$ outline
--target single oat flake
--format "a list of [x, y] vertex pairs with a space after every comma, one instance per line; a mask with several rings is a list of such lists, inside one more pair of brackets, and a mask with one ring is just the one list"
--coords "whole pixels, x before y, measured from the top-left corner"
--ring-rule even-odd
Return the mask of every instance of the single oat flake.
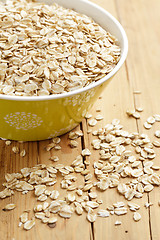
[[23, 157], [26, 155], [26, 152], [24, 148], [20, 153], [20, 156]]
[[24, 228], [25, 230], [29, 230], [35, 226], [35, 220], [34, 219], [32, 220], [28, 220], [28, 221], [24, 223]]
[[15, 209], [16, 205], [12, 203], [8, 204], [3, 208], [3, 211], [9, 211]]
[[122, 224], [122, 222], [117, 220], [115, 223], [115, 226], [118, 226]]
[[119, 207], [121, 208], [116, 208], [115, 210], [115, 214], [119, 216], [120, 215], [122, 215], [127, 214], [128, 210], [127, 212], [127, 208], [123, 207]]
[[154, 124], [155, 122], [155, 118], [153, 116], [149, 116], [151, 117], [148, 117], [147, 122], [150, 124]]
[[132, 115], [134, 118], [139, 119], [140, 118], [140, 114], [138, 112], [134, 112]]
[[134, 212], [133, 217], [134, 221], [138, 222], [139, 220], [140, 222], [141, 217], [140, 213], [136, 212]]
[[160, 130], [158, 130], [155, 132], [155, 136], [158, 138], [160, 138]]
[[143, 126], [144, 124], [144, 128], [149, 129], [152, 127], [152, 124], [148, 123], [149, 122], [144, 122]]
[[91, 154], [90, 150], [86, 148], [82, 150], [82, 156], [90, 156]]
[[88, 125], [92, 127], [93, 127], [97, 124], [97, 120], [95, 119], [91, 119], [88, 121]]
[[15, 153], [19, 153], [19, 148], [17, 146], [13, 146], [15, 147], [12, 147], [12, 151]]
[[28, 221], [28, 212], [25, 212], [21, 214], [20, 216], [20, 220], [23, 224], [24, 223]]
[[98, 211], [97, 216], [105, 218], [105, 217], [109, 217], [110, 214], [108, 210], [106, 210], [102, 209]]
[[92, 223], [93, 222], [95, 222], [97, 217], [96, 213], [95, 213], [91, 211], [89, 211], [87, 215], [87, 220]]
[[10, 140], [6, 140], [5, 143], [7, 146], [11, 145], [12, 142]]
[[83, 211], [83, 209], [81, 205], [82, 204], [77, 203], [75, 209], [76, 214], [78, 215], [82, 215]]

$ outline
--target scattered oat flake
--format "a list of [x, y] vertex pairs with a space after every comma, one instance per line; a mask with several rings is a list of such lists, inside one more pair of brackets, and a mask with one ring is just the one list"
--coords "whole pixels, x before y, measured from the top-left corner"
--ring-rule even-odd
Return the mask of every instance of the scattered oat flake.
[[20, 153], [20, 156], [23, 157], [26, 155], [26, 152], [24, 148]]
[[160, 138], [160, 130], [158, 130], [155, 132], [155, 136], [158, 138]]
[[47, 217], [45, 217], [41, 219], [42, 223], [48, 223], [49, 218]]
[[83, 188], [84, 193], [85, 192], [89, 190], [93, 187], [93, 184], [91, 183], [87, 183]]
[[75, 212], [79, 215], [82, 215], [83, 211], [83, 207], [82, 209], [81, 205], [77, 205], [75, 208]]
[[42, 202], [47, 200], [47, 196], [45, 194], [41, 194], [37, 199], [37, 200]]
[[88, 206], [90, 206], [88, 207], [95, 209], [93, 208], [98, 208], [99, 206], [100, 205], [96, 202], [92, 201], [88, 201], [86, 204]]
[[55, 162], [59, 161], [59, 157], [57, 156], [52, 156], [51, 155], [50, 160]]
[[20, 216], [20, 220], [23, 224], [24, 223], [28, 221], [28, 212], [23, 212]]
[[150, 202], [149, 203], [147, 202], [143, 205], [147, 208], [148, 208], [154, 204]]
[[85, 116], [86, 119], [90, 119], [92, 116], [93, 115], [89, 113], [88, 112]]
[[115, 226], [121, 225], [122, 223], [122, 222], [117, 220], [115, 223]]
[[48, 223], [53, 223], [57, 222], [57, 217], [52, 217], [48, 219]]
[[155, 118], [151, 116], [147, 119], [147, 122], [150, 124], [154, 124], [155, 122]]
[[92, 192], [88, 193], [88, 194], [91, 199], [93, 199], [97, 198], [97, 193], [95, 192]]
[[49, 144], [46, 146], [46, 151], [49, 151], [53, 148], [55, 148], [55, 143], [53, 142]]
[[59, 145], [57, 145], [53, 148], [56, 150], [61, 150], [61, 146]]
[[13, 190], [11, 190], [6, 188], [0, 192], [0, 199], [5, 199], [3, 198], [9, 197], [14, 194]]
[[70, 202], [74, 202], [76, 198], [74, 193], [68, 193], [67, 196], [67, 200]]
[[35, 195], [37, 196], [41, 196], [39, 195], [43, 194], [46, 189], [46, 186], [44, 185], [39, 185], [35, 186]]
[[155, 114], [154, 117], [156, 121], [156, 122], [160, 122], [160, 115], [159, 114]]
[[7, 146], [11, 145], [12, 142], [10, 140], [6, 140], [5, 143]]
[[148, 192], [152, 191], [154, 187], [152, 186], [154, 185], [148, 184], [144, 187], [144, 191], [147, 192]]
[[64, 207], [63, 205], [58, 213], [59, 215], [60, 216], [64, 218], [70, 218], [72, 215], [73, 211], [72, 207], [68, 205], [64, 205]]
[[103, 200], [101, 199], [97, 199], [97, 203], [99, 204], [103, 204]]
[[153, 143], [154, 146], [156, 147], [160, 147], [160, 141], [154, 140]]
[[132, 116], [135, 112], [135, 110], [127, 110], [126, 112], [128, 116]]
[[160, 170], [160, 166], [154, 165], [152, 165], [151, 168], [155, 170]]
[[136, 107], [136, 111], [139, 112], [143, 112], [144, 109], [141, 107]]
[[3, 211], [9, 211], [15, 209], [16, 205], [12, 203], [8, 204], [3, 208]]
[[96, 119], [92, 119], [88, 121], [88, 125], [92, 127], [96, 125], [97, 124], [97, 120]]
[[136, 211], [140, 209], [140, 206], [137, 204], [132, 202], [128, 202], [128, 205], [131, 211]]
[[90, 150], [86, 148], [82, 150], [82, 156], [90, 156], [91, 154]]
[[71, 148], [74, 148], [78, 147], [78, 142], [75, 140], [70, 140], [70, 143], [69, 144]]
[[82, 196], [83, 192], [81, 189], [77, 189], [76, 192], [78, 196]]
[[42, 204], [39, 204], [34, 207], [34, 212], [40, 212], [44, 209], [43, 208]]
[[22, 222], [19, 222], [18, 227], [20, 227], [24, 224]]
[[80, 135], [73, 131], [72, 131], [70, 132], [69, 133], [68, 138], [72, 140], [77, 139]]
[[100, 115], [98, 115], [94, 118], [98, 121], [102, 120], [104, 117], [103, 116], [99, 114]]
[[50, 193], [50, 198], [54, 200], [56, 200], [59, 196], [59, 191], [57, 190], [52, 190], [51, 195]]
[[12, 147], [12, 151], [15, 153], [19, 153], [19, 148], [17, 146], [13, 146], [15, 147]]
[[139, 119], [140, 118], [140, 114], [138, 112], [134, 112], [132, 115], [134, 118]]
[[136, 221], [136, 222], [140, 220], [141, 218], [141, 217], [140, 213], [136, 212], [134, 212], [133, 217], [134, 221]]
[[105, 179], [101, 179], [99, 182], [98, 181], [96, 185], [97, 187], [98, 188], [103, 191], [105, 191], [109, 186], [108, 180], [107, 182]]
[[117, 208], [114, 210], [115, 214], [119, 216], [120, 215], [122, 215], [127, 214], [128, 210], [127, 212], [127, 208], [123, 207], [119, 207], [121, 208]]
[[35, 216], [37, 219], [41, 219], [41, 221], [44, 217], [45, 219], [45, 213], [43, 212], [37, 212], [36, 211]]
[[87, 217], [88, 221], [92, 223], [93, 222], [95, 222], [97, 217], [96, 213], [92, 212], [89, 211], [87, 215]]
[[118, 208], [126, 206], [125, 205], [125, 203], [123, 202], [116, 202], [118, 203], [113, 203], [113, 207]]
[[97, 214], [98, 217], [104, 217], [102, 218], [109, 217], [109, 211], [107, 210], [102, 209], [98, 211]]
[[51, 140], [56, 144], [57, 144], [61, 142], [61, 138], [59, 137], [55, 137]]
[[28, 221], [24, 223], [24, 228], [25, 230], [29, 230], [33, 227], [35, 226], [35, 220], [34, 219], [32, 220], [28, 220]]
[[114, 215], [114, 210], [111, 210], [110, 213], [112, 215]]
[[152, 126], [152, 124], [147, 123], [149, 122], [144, 122], [143, 126], [145, 127], [143, 128], [150, 129]]

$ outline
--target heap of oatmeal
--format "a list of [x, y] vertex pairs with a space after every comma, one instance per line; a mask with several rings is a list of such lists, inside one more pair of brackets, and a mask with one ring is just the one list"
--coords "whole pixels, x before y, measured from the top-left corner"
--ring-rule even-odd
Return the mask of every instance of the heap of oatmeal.
[[116, 43], [116, 38], [107, 32], [90, 18], [85, 15], [76, 12], [70, 9], [64, 8], [56, 4], [50, 6], [46, 4], [22, 0], [9, 1], [4, 4], [0, 2], [0, 94], [14, 95], [19, 96], [38, 96], [56, 94], [67, 92], [84, 87], [102, 78], [112, 70], [120, 59], [120, 49]]

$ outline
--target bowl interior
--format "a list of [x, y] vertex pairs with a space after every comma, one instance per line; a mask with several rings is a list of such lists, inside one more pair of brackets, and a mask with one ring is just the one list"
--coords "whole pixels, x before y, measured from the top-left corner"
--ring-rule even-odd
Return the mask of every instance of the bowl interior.
[[107, 31], [108, 31], [118, 39], [118, 43], [121, 49], [121, 56], [119, 61], [113, 70], [109, 73], [103, 78], [94, 83], [92, 83], [85, 87], [80, 89], [65, 93], [59, 94], [55, 94], [47, 96], [14, 96], [4, 95], [0, 94], [0, 99], [14, 100], [19, 101], [39, 101], [56, 99], [63, 98], [75, 95], [91, 89], [102, 84], [113, 76], [120, 68], [124, 62], [126, 58], [128, 50], [128, 42], [126, 34], [123, 28], [119, 22], [109, 13], [105, 10], [97, 5], [87, 0], [37, 0], [40, 2], [45, 3], [50, 5], [54, 3], [54, 2], [67, 8], [73, 9], [78, 12], [84, 14], [85, 14], [90, 17], [102, 27]]
[[99, 6], [87, 0], [75, 0], [77, 1], [71, 0], [38, 0], [39, 2], [43, 2], [50, 5], [54, 2], [64, 7], [72, 9], [78, 12], [86, 15], [90, 17], [101, 26], [115, 36], [118, 40], [118, 42], [121, 48], [122, 53], [121, 56], [122, 59], [123, 55], [127, 49], [128, 45], [127, 38], [124, 30], [120, 23], [108, 12]]

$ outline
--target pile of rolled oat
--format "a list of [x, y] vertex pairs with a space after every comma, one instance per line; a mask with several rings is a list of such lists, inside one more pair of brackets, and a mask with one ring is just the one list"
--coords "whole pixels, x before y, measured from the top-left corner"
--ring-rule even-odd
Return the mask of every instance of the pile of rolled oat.
[[114, 36], [107, 32], [90, 18], [82, 14], [76, 12], [70, 9], [66, 9], [56, 4], [50, 6], [41, 3], [23, 0], [7, 0], [5, 4], [0, 3], [0, 94], [14, 95], [19, 96], [38, 96], [56, 94], [67, 92], [84, 87], [102, 78], [114, 68], [120, 58], [120, 49]]
[[[32, 218], [29, 218], [29, 213], [26, 209], [20, 217], [20, 221], [19, 226], [23, 225], [25, 230], [31, 229], [35, 224], [37, 218], [52, 228], [56, 226], [57, 218], [56, 214], [63, 218], [70, 218], [74, 212], [78, 215], [82, 215], [85, 211], [88, 222], [95, 222], [97, 217], [101, 217], [105, 218], [115, 214], [118, 216], [126, 214], [129, 210], [133, 212], [133, 217], [134, 221], [138, 221], [142, 218], [139, 212], [140, 206], [134, 202], [134, 198], [138, 199], [143, 197], [145, 193], [152, 191], [156, 186], [160, 186], [160, 173], [159, 175], [160, 166], [155, 165], [153, 160], [156, 157], [155, 148], [160, 147], [160, 131], [156, 129], [155, 136], [155, 140], [151, 141], [147, 134], [140, 134], [136, 132], [129, 133], [128, 131], [124, 130], [118, 119], [113, 119], [112, 124], [107, 124], [102, 128], [93, 131], [89, 130], [94, 137], [90, 147], [82, 150], [81, 154], [76, 157], [70, 165], [65, 165], [56, 162], [61, 160], [56, 156], [52, 156], [49, 160], [54, 162], [48, 165], [44, 164], [40, 164], [31, 168], [23, 168], [19, 173], [5, 174], [6, 182], [2, 184], [5, 188], [0, 194], [1, 199], [12, 196], [17, 191], [26, 194], [30, 191], [34, 191], [35, 198], [37, 199], [37, 204], [32, 207]], [[127, 203], [121, 202], [117, 202], [104, 207], [103, 201], [99, 197], [100, 192], [109, 191], [110, 188], [115, 188], [127, 201]], [[71, 131], [69, 134], [70, 147], [78, 147], [77, 139], [84, 136], [82, 131]], [[46, 146], [46, 151], [50, 151], [52, 148], [60, 150], [60, 138], [56, 137], [50, 144]], [[103, 119], [100, 114], [93, 119], [91, 114], [86, 115], [88, 126], [95, 126], [97, 121]], [[150, 117], [145, 121], [152, 125], [156, 122], [160, 122], [160, 115], [155, 115]], [[94, 156], [94, 150], [99, 152], [99, 158], [92, 162], [87, 159], [88, 156]], [[4, 207], [4, 211], [13, 210], [16, 206], [13, 202]], [[64, 197], [60, 196], [57, 186], [59, 183], [61, 188], [67, 191]], [[146, 202], [143, 207], [148, 208], [154, 204]], [[79, 185], [77, 179], [81, 175], [83, 184]], [[121, 221], [114, 222], [116, 226], [121, 225]], [[56, 177], [60, 174], [62, 178]]]

